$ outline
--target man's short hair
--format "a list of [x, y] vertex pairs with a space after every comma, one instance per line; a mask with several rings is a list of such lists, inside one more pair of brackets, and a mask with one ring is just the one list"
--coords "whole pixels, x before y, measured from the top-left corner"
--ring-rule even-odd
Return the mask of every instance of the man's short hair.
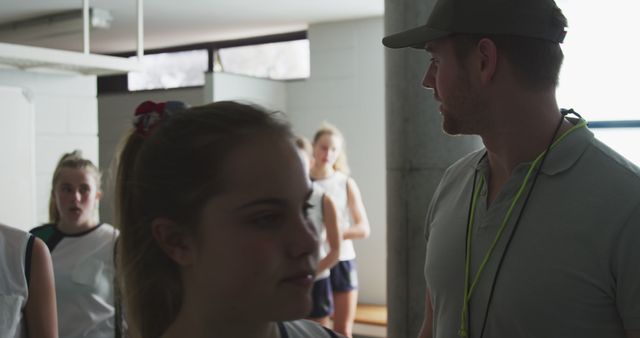
[[544, 90], [556, 88], [558, 84], [559, 73], [563, 60], [564, 56], [559, 44], [548, 41], [538, 39], [515, 36], [503, 35], [471, 35], [457, 34], [452, 37], [456, 53], [460, 61], [466, 60], [466, 58], [481, 39], [488, 38], [494, 42], [499, 52], [508, 60], [515, 70], [516, 76], [523, 86], [532, 90]]
[[[464, 60], [481, 39], [487, 38], [493, 41], [497, 48], [512, 65], [522, 85], [532, 90], [545, 90], [557, 88], [560, 69], [564, 58], [562, 50], [559, 43], [547, 40], [513, 35], [469, 34], [453, 34], [453, 38], [455, 50], [459, 60]], [[554, 20], [563, 26], [567, 26], [567, 19], [559, 9], [555, 12]]]

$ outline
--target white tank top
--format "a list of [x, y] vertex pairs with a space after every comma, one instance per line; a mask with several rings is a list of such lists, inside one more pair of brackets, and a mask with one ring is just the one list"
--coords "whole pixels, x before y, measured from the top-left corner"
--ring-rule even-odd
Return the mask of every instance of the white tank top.
[[[314, 180], [314, 181], [323, 188], [325, 192], [333, 201], [337, 207], [340, 225], [339, 227], [343, 232], [347, 229], [351, 227], [352, 221], [351, 214], [348, 205], [348, 193], [347, 184], [349, 176], [341, 172], [337, 171], [327, 178]], [[352, 239], [341, 241], [340, 261], [352, 260], [356, 258], [356, 255]]]
[[57, 300], [59, 338], [114, 338], [115, 308], [113, 289], [113, 282], [115, 270], [113, 262], [113, 253], [115, 242], [119, 232], [110, 225], [104, 223], [84, 233], [75, 235], [66, 235], [60, 232], [50, 223], [32, 230], [33, 234], [51, 233], [49, 237], [44, 239], [51, 251], [55, 281]]
[[[308, 211], [308, 215], [309, 219], [314, 226], [319, 239], [319, 259], [323, 259], [328, 254], [328, 245], [326, 237], [326, 228], [323, 217], [323, 203], [324, 189], [314, 182], [312, 185], [312, 193], [308, 201], [311, 207]], [[316, 275], [316, 280], [317, 280], [329, 277], [329, 269], [326, 269]]]
[[26, 304], [28, 297], [28, 289], [25, 271], [25, 258], [27, 247], [27, 243], [30, 236], [28, 233], [0, 224], [0, 337], [7, 338], [21, 338], [26, 336], [26, 330], [24, 330], [24, 321], [22, 311]]

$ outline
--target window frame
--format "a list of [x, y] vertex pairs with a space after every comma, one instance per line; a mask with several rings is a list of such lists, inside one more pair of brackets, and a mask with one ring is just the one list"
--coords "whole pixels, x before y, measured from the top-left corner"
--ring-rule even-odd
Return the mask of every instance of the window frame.
[[589, 121], [588, 124], [589, 128], [594, 129], [607, 129], [630, 128], [640, 128], [640, 120], [606, 120], [604, 121]]
[[[145, 55], [180, 52], [196, 50], [207, 50], [208, 60], [207, 73], [213, 72], [214, 60], [214, 54], [218, 49], [234, 47], [238, 47], [290, 41], [308, 39], [307, 31], [297, 31], [293, 32], [239, 39], [192, 44], [153, 49], [145, 50]], [[131, 91], [128, 89], [127, 74], [117, 74], [119, 75], [101, 76], [98, 77], [98, 95], [137, 92], [148, 92], [165, 90], [167, 89], [154, 89]], [[120, 53], [108, 54], [112, 56], [123, 57], [129, 57], [137, 55], [135, 51]], [[201, 88], [204, 86], [201, 85], [197, 86], [189, 86], [174, 88], [172, 89]]]

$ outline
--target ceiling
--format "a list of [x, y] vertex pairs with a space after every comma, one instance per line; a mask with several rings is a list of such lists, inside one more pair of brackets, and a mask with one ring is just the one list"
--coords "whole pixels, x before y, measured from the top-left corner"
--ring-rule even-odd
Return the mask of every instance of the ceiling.
[[[384, 13], [384, 0], [145, 0], [144, 5], [144, 31], [145, 49], [150, 49], [212, 41], [217, 41], [303, 30], [314, 23], [380, 16]], [[112, 53], [136, 50], [136, 0], [91, 0], [89, 6], [109, 10], [114, 19], [109, 30], [92, 30], [91, 35], [91, 53]], [[0, 24], [65, 11], [82, 8], [82, 0], [0, 0]], [[20, 43], [44, 47], [82, 51], [82, 34], [75, 34]]]

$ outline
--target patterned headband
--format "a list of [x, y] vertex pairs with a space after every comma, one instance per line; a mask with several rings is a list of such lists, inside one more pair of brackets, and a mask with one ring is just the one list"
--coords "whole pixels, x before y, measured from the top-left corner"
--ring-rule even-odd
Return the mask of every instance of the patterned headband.
[[145, 101], [138, 106], [135, 111], [133, 123], [137, 133], [145, 137], [148, 135], [164, 120], [175, 113], [183, 111], [188, 108], [182, 101], [169, 101], [156, 103], [152, 101]]

